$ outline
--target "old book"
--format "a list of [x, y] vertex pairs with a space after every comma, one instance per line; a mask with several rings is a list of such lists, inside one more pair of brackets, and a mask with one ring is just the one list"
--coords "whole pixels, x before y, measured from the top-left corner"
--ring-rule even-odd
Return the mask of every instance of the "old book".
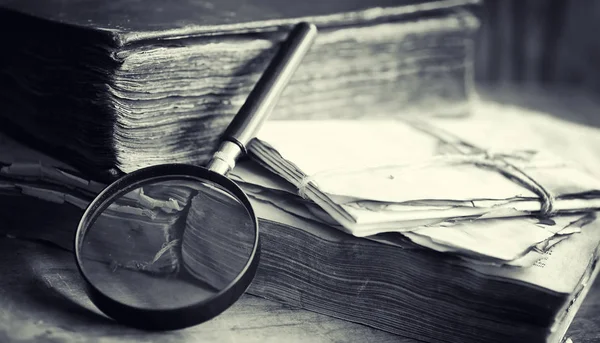
[[272, 118], [304, 117], [320, 118], [334, 114], [346, 117], [356, 117], [367, 111], [374, 115], [407, 115], [419, 113], [442, 116], [468, 115], [471, 94], [472, 44], [479, 22], [467, 9], [476, 0], [397, 0], [305, 1], [295, 4], [273, 0], [250, 0], [240, 5], [235, 1], [194, 2], [185, 0], [171, 1], [168, 6], [159, 1], [134, 4], [126, 1], [108, 4], [104, 1], [32, 1], [0, 0], [0, 30], [4, 47], [10, 51], [0, 56], [0, 100], [3, 105], [0, 128], [13, 136], [25, 138], [46, 152], [69, 161], [88, 174], [103, 178], [153, 164], [176, 161], [203, 164], [214, 149], [218, 138], [240, 106], [291, 26], [299, 20], [314, 21], [321, 33], [287, 89]]
[[[421, 248], [405, 240], [397, 240], [393, 245], [370, 239], [354, 237], [324, 224], [294, 216], [269, 203], [253, 200], [253, 206], [261, 218], [260, 223], [263, 254], [258, 273], [248, 292], [252, 294], [425, 341], [472, 342], [559, 342], [597, 272], [596, 264], [600, 233], [596, 222], [582, 228], [580, 233], [558, 244], [531, 268], [498, 267], [475, 264], [458, 257]], [[4, 195], [0, 197], [0, 217], [4, 223], [0, 230], [3, 234], [15, 237], [46, 240], [70, 250], [75, 227], [83, 211], [75, 206], [39, 199], [31, 195]], [[155, 255], [150, 253], [145, 258], [149, 263]], [[38, 191], [49, 186], [37, 184]], [[3, 177], [4, 184], [15, 182]], [[64, 186], [62, 193], [73, 192]], [[35, 215], [14, 215], [34, 212]]]
[[[258, 274], [248, 292], [253, 294], [429, 342], [560, 342], [597, 272], [597, 255], [600, 238], [597, 221], [587, 224], [569, 238], [556, 244], [529, 268], [504, 267], [475, 263], [459, 256], [426, 249], [400, 237], [386, 234], [375, 237], [357, 238], [329, 225], [293, 214], [259, 197], [252, 197], [252, 203], [260, 219], [263, 252]], [[5, 161], [0, 178], [1, 202], [2, 233], [19, 237], [49, 241], [69, 249], [72, 245], [72, 236], [82, 209], [94, 193], [87, 188], [94, 188], [96, 184], [71, 167], [8, 139], [3, 139], [4, 149], [0, 150]], [[14, 213], [31, 213], [34, 208], [37, 216], [14, 216]], [[156, 255], [149, 252], [144, 258], [151, 262]], [[540, 130], [548, 130], [548, 125], [537, 124]], [[575, 127], [580, 136], [589, 133]], [[157, 244], [154, 250], [163, 248]]]

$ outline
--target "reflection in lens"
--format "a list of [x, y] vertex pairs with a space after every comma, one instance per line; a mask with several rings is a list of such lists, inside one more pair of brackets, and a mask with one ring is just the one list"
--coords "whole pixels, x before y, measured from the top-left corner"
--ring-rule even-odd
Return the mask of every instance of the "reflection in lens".
[[256, 236], [254, 220], [245, 207], [237, 198], [222, 187], [209, 181], [198, 181], [190, 179], [174, 180], [170, 179], [147, 183], [110, 199], [110, 205], [103, 207], [91, 221], [79, 242], [81, 267], [88, 280], [105, 295], [126, 305], [150, 309], [168, 309], [186, 306], [206, 300], [225, 288], [241, 273], [251, 256]]
[[255, 235], [253, 221], [249, 219], [249, 214], [237, 199], [219, 187], [210, 187], [206, 186], [191, 201], [183, 235], [182, 250], [183, 264], [187, 270], [199, 280], [202, 280], [215, 289], [219, 290], [225, 288], [242, 270], [252, 252]]

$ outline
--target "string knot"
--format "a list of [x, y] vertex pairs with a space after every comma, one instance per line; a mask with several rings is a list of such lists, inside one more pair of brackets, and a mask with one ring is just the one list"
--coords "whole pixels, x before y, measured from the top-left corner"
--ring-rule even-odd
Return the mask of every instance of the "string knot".
[[476, 163], [488, 167], [492, 167], [505, 175], [505, 176], [523, 186], [535, 193], [540, 198], [540, 208], [539, 217], [546, 218], [553, 216], [555, 213], [555, 196], [545, 187], [524, 171], [523, 169], [508, 161], [508, 158], [525, 159], [521, 156], [517, 155], [498, 154], [487, 151], [485, 153], [486, 158], [481, 162]]

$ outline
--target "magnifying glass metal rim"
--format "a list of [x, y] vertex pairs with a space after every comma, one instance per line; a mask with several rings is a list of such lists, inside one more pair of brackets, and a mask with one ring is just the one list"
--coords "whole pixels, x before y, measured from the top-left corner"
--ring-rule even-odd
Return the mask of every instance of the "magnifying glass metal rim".
[[[211, 319], [220, 314], [238, 300], [247, 289], [255, 276], [260, 256], [260, 245], [258, 220], [247, 196], [239, 186], [225, 176], [202, 167], [184, 164], [165, 164], [143, 168], [128, 174], [109, 185], [88, 205], [78, 225], [74, 244], [74, 248], [77, 266], [86, 284], [88, 295], [94, 304], [103, 312], [110, 317], [123, 324], [146, 330], [174, 330], [196, 325]], [[80, 243], [84, 238], [89, 225], [113, 199], [130, 191], [132, 186], [146, 184], [146, 181], [165, 179], [169, 180], [183, 178], [200, 181], [210, 181], [222, 187], [235, 196], [244, 206], [254, 222], [255, 237], [252, 251], [242, 271], [222, 290], [213, 296], [187, 306], [170, 309], [148, 309], [125, 304], [114, 299], [107, 295], [95, 286], [88, 277], [83, 267]]]

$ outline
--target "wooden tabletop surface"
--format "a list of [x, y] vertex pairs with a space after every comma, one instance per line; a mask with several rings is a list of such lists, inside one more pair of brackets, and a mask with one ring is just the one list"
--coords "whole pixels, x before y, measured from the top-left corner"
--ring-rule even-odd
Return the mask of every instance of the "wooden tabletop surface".
[[[0, 240], [0, 342], [12, 343], [33, 342], [159, 342], [163, 343], [212, 342], [398, 342], [407, 343], [416, 341], [359, 325], [300, 309], [293, 308], [268, 300], [246, 295], [222, 315], [204, 324], [185, 330], [162, 333], [150, 333], [124, 327], [113, 322], [99, 313], [87, 298], [71, 253], [42, 241], [31, 241], [2, 236]], [[561, 92], [559, 96], [550, 95], [546, 92], [532, 92], [493, 90], [494, 98], [500, 101], [541, 109], [568, 120], [600, 127], [600, 104], [588, 97], [575, 94]], [[576, 343], [600, 342], [600, 282], [596, 281], [566, 335]]]

